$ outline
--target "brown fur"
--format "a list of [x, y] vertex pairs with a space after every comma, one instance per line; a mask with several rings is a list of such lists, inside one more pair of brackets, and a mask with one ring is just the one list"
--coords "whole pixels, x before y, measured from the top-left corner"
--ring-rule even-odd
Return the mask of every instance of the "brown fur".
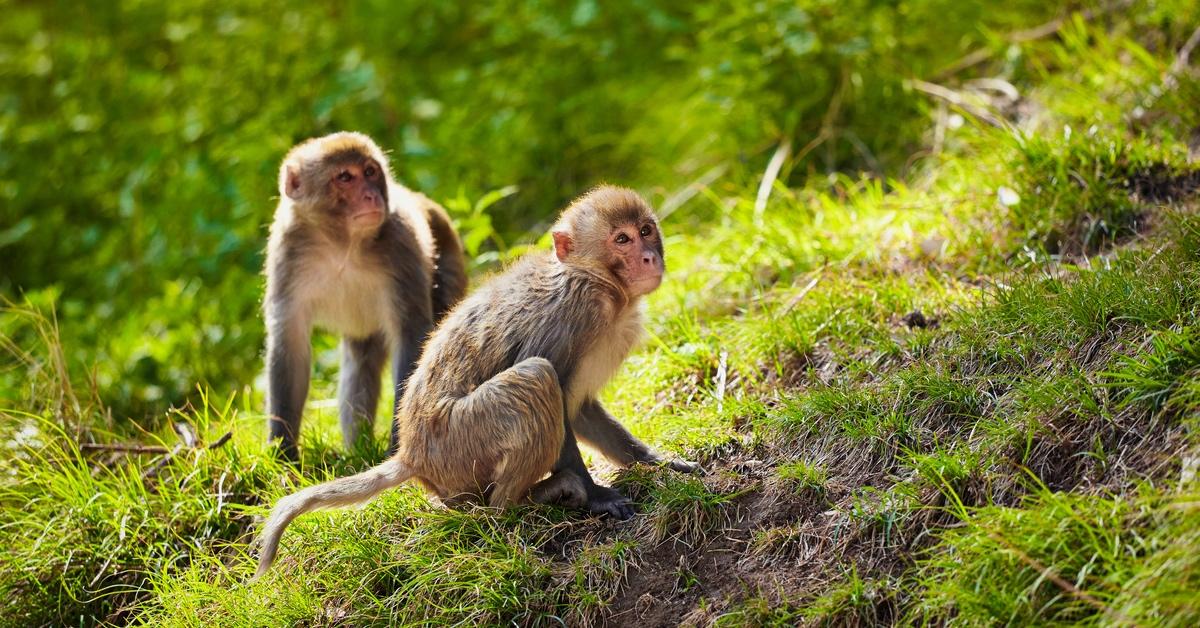
[[[338, 133], [300, 143], [288, 153], [280, 169], [280, 200], [271, 229], [266, 262], [267, 286], [264, 307], [268, 333], [267, 349], [269, 438], [279, 439], [284, 455], [295, 459], [299, 426], [311, 371], [310, 336], [314, 325], [343, 335], [338, 407], [346, 445], [351, 447], [363, 431], [369, 435], [380, 391], [380, 374], [390, 353], [393, 357], [393, 381], [399, 402], [400, 389], [416, 362], [423, 341], [437, 320], [464, 295], [467, 282], [461, 244], [444, 210], [433, 201], [396, 183], [391, 177], [386, 157], [371, 139], [359, 133]], [[359, 182], [361, 189], [380, 194], [385, 209], [379, 225], [357, 229], [350, 214], [361, 206], [339, 194], [333, 178], [347, 168], [367, 167], [377, 168], [375, 182]]]
[[[640, 299], [613, 269], [615, 247], [606, 244], [619, 229], [655, 227], [639, 251], [658, 250], [661, 273], [661, 245], [653, 212], [635, 192], [603, 186], [582, 197], [565, 210], [556, 228], [556, 241], [573, 252], [562, 257], [545, 253], [530, 254], [485, 284], [452, 311], [431, 338], [404, 394], [396, 419], [400, 447], [389, 461], [364, 473], [306, 489], [279, 502], [262, 532], [259, 575], [269, 568], [284, 528], [295, 516], [313, 509], [362, 502], [388, 487], [413, 479], [445, 501], [482, 500], [495, 507], [527, 499], [557, 501], [620, 517], [633, 514], [628, 501], [610, 488], [595, 485], [579, 457], [574, 430], [616, 463], [659, 462], [661, 458], [617, 423], [595, 397], [641, 335]], [[692, 463], [673, 461], [670, 466], [684, 472], [697, 469]]]

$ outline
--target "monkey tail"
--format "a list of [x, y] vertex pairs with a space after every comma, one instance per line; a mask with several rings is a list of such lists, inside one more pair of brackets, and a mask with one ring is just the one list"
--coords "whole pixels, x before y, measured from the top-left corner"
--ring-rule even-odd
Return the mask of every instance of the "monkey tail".
[[282, 498], [277, 502], [256, 543], [260, 549], [258, 566], [255, 578], [262, 576], [274, 562], [281, 536], [290, 522], [300, 515], [314, 510], [352, 505], [366, 502], [384, 490], [398, 486], [413, 476], [412, 471], [399, 460], [392, 458], [372, 468], [352, 476], [309, 487]]

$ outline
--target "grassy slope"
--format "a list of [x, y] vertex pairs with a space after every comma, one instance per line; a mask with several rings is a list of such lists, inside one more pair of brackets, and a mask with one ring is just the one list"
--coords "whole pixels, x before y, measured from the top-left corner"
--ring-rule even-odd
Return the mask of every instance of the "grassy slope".
[[[1120, 113], [1155, 83], [1163, 63], [1148, 57], [1116, 77], [1099, 32], [1058, 43], [1065, 58], [1095, 60], [1047, 77], [1018, 116], [1027, 131], [1020, 134], [967, 126], [952, 133], [921, 179], [889, 186], [846, 179], [806, 191], [777, 188], [764, 211], [754, 210], [754, 182], [721, 182], [703, 191], [694, 222], [676, 214], [664, 221], [672, 279], [652, 300], [652, 338], [606, 393], [613, 410], [646, 439], [701, 460], [709, 471], [699, 479], [643, 467], [612, 476], [644, 512], [629, 524], [592, 520], [550, 508], [465, 512], [443, 510], [407, 487], [360, 510], [309, 515], [290, 528], [276, 570], [253, 584], [246, 543], [263, 505], [295, 487], [365, 467], [380, 451], [340, 452], [330, 408], [310, 408], [301, 476], [266, 456], [255, 403], [237, 395], [178, 413], [209, 441], [232, 429], [232, 441], [210, 451], [184, 452], [158, 467], [159, 457], [78, 453], [73, 426], [92, 418], [86, 395], [49, 376], [31, 385], [47, 406], [20, 418], [30, 441], [4, 462], [0, 527], [0, 622], [270, 625], [501, 623], [713, 623], [735, 625], [901, 621], [1129, 623], [1194, 625], [1200, 616], [1192, 593], [1200, 587], [1195, 428], [1200, 405], [1200, 220], [1195, 211], [1197, 177], [1182, 171], [1183, 148], [1165, 137], [1168, 121], [1130, 133]], [[1089, 93], [1074, 86], [1099, 71], [1113, 78], [1115, 93]], [[1071, 108], [1087, 111], [1097, 128], [1064, 133], [1063, 122], [1080, 123]], [[1021, 198], [1011, 207], [998, 202], [1001, 185]]]

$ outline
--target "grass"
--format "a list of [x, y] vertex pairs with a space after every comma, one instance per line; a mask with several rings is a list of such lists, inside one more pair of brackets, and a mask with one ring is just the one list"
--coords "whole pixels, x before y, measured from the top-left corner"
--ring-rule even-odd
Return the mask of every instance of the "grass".
[[780, 464], [775, 470], [777, 475], [795, 491], [814, 491], [819, 493], [825, 491], [825, 485], [828, 480], [828, 472], [823, 465], [809, 463], [802, 460], [797, 460]]
[[[968, 625], [988, 625], [998, 620], [1010, 623], [1083, 623], [1153, 625], [1187, 625], [1199, 611], [1194, 600], [1181, 597], [1180, 589], [1195, 581], [1195, 561], [1181, 559], [1172, 542], [1164, 544], [1163, 531], [1173, 530], [1177, 533], [1197, 525], [1193, 495], [1161, 495], [1152, 487], [1144, 487], [1126, 499], [1040, 490], [1015, 507], [995, 506], [973, 510], [962, 526], [948, 530], [914, 577], [919, 590], [912, 620], [923, 622], [953, 621]], [[1151, 589], [1128, 590], [1133, 573], [1145, 574], [1148, 570], [1183, 578], [1183, 582], [1158, 581]]]
[[[664, 219], [670, 279], [650, 300], [651, 336], [609, 388], [605, 401], [634, 432], [664, 449], [699, 460], [708, 471], [698, 478], [643, 466], [606, 475], [639, 505], [641, 515], [623, 524], [550, 508], [444, 510], [411, 487], [392, 492], [360, 509], [307, 515], [289, 529], [275, 570], [254, 582], [248, 541], [270, 502], [295, 488], [362, 469], [383, 456], [378, 444], [342, 452], [325, 380], [314, 385], [298, 469], [278, 463], [264, 446], [258, 391], [203, 392], [197, 404], [170, 412], [160, 431], [132, 435], [114, 430], [92, 382], [71, 381], [51, 311], [32, 301], [0, 312], [0, 338], [29, 399], [4, 401], [0, 485], [0, 625], [298, 625], [594, 625], [636, 623], [747, 625], [992, 624], [1193, 625], [1200, 620], [1197, 471], [1200, 454], [1200, 198], [1185, 161], [1180, 122], [1164, 114], [1140, 132], [1120, 123], [1112, 100], [1129, 105], [1158, 78], [1165, 61], [1111, 32], [1073, 23], [1060, 39], [1047, 43], [1026, 95], [1037, 114], [1014, 115], [1013, 128], [961, 127], [901, 180], [834, 175], [795, 189], [777, 184], [765, 206], [755, 202], [756, 181], [714, 180], [683, 210]], [[1107, 72], [1142, 91], [1079, 93], [1066, 78]], [[80, 445], [133, 441], [175, 453], [129, 453]], [[1142, 70], [1112, 68], [1113, 50], [1133, 51]], [[206, 446], [177, 448], [176, 422], [197, 435]]]

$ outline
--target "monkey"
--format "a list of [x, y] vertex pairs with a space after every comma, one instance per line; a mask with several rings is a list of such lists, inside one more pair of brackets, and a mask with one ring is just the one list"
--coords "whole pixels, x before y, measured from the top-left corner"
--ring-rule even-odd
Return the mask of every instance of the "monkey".
[[[391, 353], [393, 383], [397, 408], [404, 384], [415, 365], [423, 342], [436, 322], [466, 293], [467, 281], [462, 244], [446, 211], [434, 201], [393, 181], [386, 156], [372, 139], [360, 133], [341, 132], [301, 142], [288, 152], [279, 170], [280, 198], [271, 227], [265, 265], [266, 285], [263, 308], [267, 331], [266, 366], [268, 381], [268, 442], [277, 442], [283, 458], [298, 459], [297, 439], [310, 380], [312, 328], [316, 326], [340, 334], [341, 360], [338, 387], [338, 413], [345, 446], [350, 449], [364, 433], [370, 436], [381, 389], [381, 373]], [[398, 437], [393, 425], [388, 451], [394, 451]]]
[[555, 503], [621, 519], [633, 516], [632, 503], [615, 489], [595, 483], [583, 461], [576, 437], [619, 465], [664, 463], [681, 472], [700, 471], [695, 463], [680, 459], [668, 461], [625, 429], [596, 398], [643, 333], [643, 297], [659, 287], [664, 273], [663, 244], [656, 217], [647, 203], [631, 189], [602, 185], [570, 203], [552, 229], [553, 253], [531, 252], [482, 286], [451, 311], [431, 337], [405, 390], [396, 418], [400, 446], [390, 459], [361, 473], [307, 488], [278, 500], [257, 541], [261, 554], [257, 574], [263, 575], [273, 562], [283, 530], [296, 517], [311, 510], [362, 503], [411, 479], [446, 504], [481, 503], [497, 508], [517, 503]]

